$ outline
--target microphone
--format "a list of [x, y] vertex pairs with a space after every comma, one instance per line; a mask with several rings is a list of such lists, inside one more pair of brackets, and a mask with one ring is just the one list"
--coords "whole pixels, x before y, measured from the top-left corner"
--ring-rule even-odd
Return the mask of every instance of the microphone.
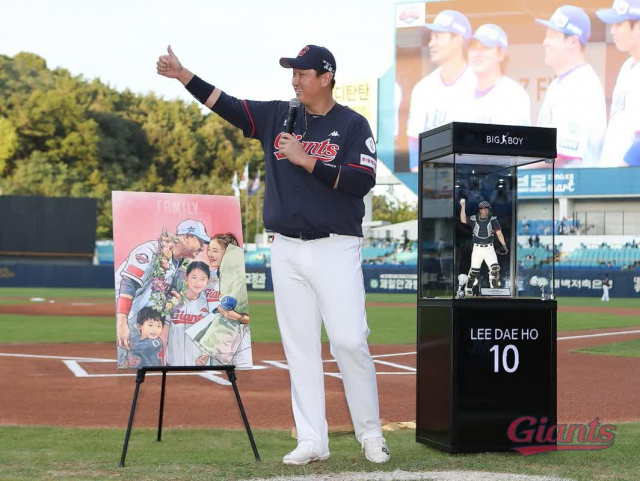
[[294, 127], [295, 123], [295, 119], [297, 115], [298, 110], [300, 106], [300, 102], [298, 98], [294, 98], [289, 101], [289, 110], [286, 127], [285, 132], [289, 134], [292, 134]]

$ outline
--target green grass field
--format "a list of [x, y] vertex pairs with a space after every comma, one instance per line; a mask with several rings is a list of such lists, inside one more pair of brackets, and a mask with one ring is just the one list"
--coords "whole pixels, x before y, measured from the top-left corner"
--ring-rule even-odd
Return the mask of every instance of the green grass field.
[[232, 480], [265, 477], [324, 474], [335, 472], [405, 471], [486, 471], [506, 473], [557, 476], [583, 481], [600, 480], [638, 481], [640, 461], [640, 424], [625, 423], [617, 425], [615, 443], [610, 449], [594, 452], [561, 452], [525, 457], [515, 453], [501, 454], [450, 455], [416, 443], [413, 431], [392, 432], [386, 435], [391, 451], [391, 460], [383, 465], [374, 465], [364, 460], [352, 434], [331, 434], [331, 458], [325, 462], [312, 464], [306, 467], [287, 467], [281, 464], [281, 457], [296, 445], [288, 432], [259, 430], [254, 433], [262, 461], [255, 462], [245, 431], [239, 430], [164, 429], [162, 443], [155, 442], [155, 430], [137, 428], [132, 435], [125, 468], [118, 468], [124, 436], [124, 429], [78, 429], [47, 427], [0, 427], [0, 479], [32, 480], [37, 479], [83, 479], [100, 480], [123, 479], [150, 480]]
[[609, 344], [593, 346], [574, 350], [577, 352], [592, 354], [612, 356], [640, 358], [640, 338], [631, 340]]
[[[81, 342], [114, 342], [114, 320], [102, 317], [33, 316], [0, 314], [0, 324], [3, 334], [0, 338], [0, 343]], [[407, 304], [415, 302], [415, 296], [407, 294], [368, 294], [367, 298], [368, 306], [367, 312], [371, 333], [369, 340], [371, 344], [410, 344], [416, 342], [416, 312], [414, 307], [380, 307], [370, 305], [376, 303]], [[614, 315], [598, 312], [578, 313], [558, 312], [558, 331], [565, 331], [604, 328], [640, 326], [640, 319], [635, 316]], [[0, 299], [3, 304], [25, 304], [31, 297], [54, 298], [92, 298], [107, 299], [113, 297], [113, 291], [108, 289], [76, 289], [0, 288], [0, 298], [16, 298], [12, 299]], [[251, 323], [252, 339], [256, 342], [280, 342], [274, 304], [255, 304], [251, 305]], [[637, 299], [614, 299], [605, 305], [598, 299], [588, 298], [568, 298], [559, 300], [559, 306], [628, 308], [637, 307]], [[250, 301], [273, 301], [273, 293], [250, 291]], [[323, 333], [323, 341], [328, 340]]]
[[583, 330], [607, 328], [622, 328], [640, 326], [640, 318], [633, 316], [614, 315], [603, 313], [576, 313], [558, 312], [558, 331], [564, 331]]
[[[83, 429], [24, 426], [0, 426], [0, 479], [79, 479], [102, 480], [119, 479], [164, 480], [177, 479], [228, 480], [300, 475], [320, 475], [335, 472], [365, 472], [377, 470], [432, 471], [460, 470], [557, 476], [579, 480], [640, 480], [640, 423], [618, 424], [614, 446], [604, 451], [551, 453], [526, 458], [516, 454], [449, 455], [415, 443], [413, 431], [394, 432], [387, 435], [392, 454], [391, 461], [384, 465], [373, 465], [365, 461], [352, 434], [331, 435], [332, 457], [326, 462], [298, 468], [285, 467], [281, 463], [281, 456], [295, 446], [290, 434], [284, 431], [259, 430], [254, 433], [263, 461], [255, 463], [245, 432], [241, 430], [213, 430], [165, 429], [163, 443], [156, 443], [154, 430], [134, 429], [125, 469], [118, 467], [125, 429]], [[0, 343], [57, 343], [114, 342], [114, 320], [106, 317], [79, 317], [0, 315]], [[394, 306], [380, 307], [369, 305], [368, 312], [372, 344], [416, 343], [416, 313], [414, 307]], [[570, 313], [559, 313], [559, 329], [563, 331], [608, 327], [639, 326], [640, 322], [635, 316], [606, 315], [598, 312]], [[2, 303], [26, 303], [30, 297], [59, 298], [113, 298], [112, 290], [42, 289], [0, 289], [0, 297], [20, 297]], [[257, 342], [279, 342], [274, 305], [254, 303], [251, 307], [252, 337]], [[640, 348], [639, 340], [601, 347], [600, 354], [625, 355]], [[372, 295], [367, 296], [369, 304], [379, 302], [398, 304], [415, 302], [415, 295]], [[560, 299], [560, 306], [603, 306], [598, 299]], [[605, 307], [636, 307], [637, 300], [614, 299]], [[272, 293], [250, 292], [251, 301], [273, 301]]]

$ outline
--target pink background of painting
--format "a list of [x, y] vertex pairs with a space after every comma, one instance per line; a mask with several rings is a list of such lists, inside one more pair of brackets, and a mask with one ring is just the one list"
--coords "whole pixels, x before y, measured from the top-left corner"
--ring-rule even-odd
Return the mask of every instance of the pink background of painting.
[[[238, 198], [233, 196], [212, 196], [206, 195], [129, 192], [116, 191], [112, 193], [113, 206], [114, 264], [115, 270], [136, 246], [151, 240], [158, 240], [164, 226], [169, 232], [175, 233], [178, 225], [182, 220], [193, 219], [202, 222], [205, 226], [207, 234], [211, 237], [216, 234], [232, 232], [243, 246], [240, 204]], [[179, 212], [174, 212], [172, 205], [178, 201], [182, 206], [191, 205], [191, 213], [181, 208]], [[208, 263], [206, 248], [199, 254], [198, 259]], [[193, 214], [196, 202], [197, 210]]]

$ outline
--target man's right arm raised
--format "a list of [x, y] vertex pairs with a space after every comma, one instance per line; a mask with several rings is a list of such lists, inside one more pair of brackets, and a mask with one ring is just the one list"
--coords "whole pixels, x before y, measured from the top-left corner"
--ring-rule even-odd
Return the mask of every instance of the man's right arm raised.
[[207, 83], [203, 80], [196, 76], [182, 65], [170, 46], [167, 49], [168, 54], [159, 57], [157, 64], [157, 73], [168, 78], [177, 78], [189, 91], [195, 97], [205, 106], [212, 109], [220, 96], [221, 90]]

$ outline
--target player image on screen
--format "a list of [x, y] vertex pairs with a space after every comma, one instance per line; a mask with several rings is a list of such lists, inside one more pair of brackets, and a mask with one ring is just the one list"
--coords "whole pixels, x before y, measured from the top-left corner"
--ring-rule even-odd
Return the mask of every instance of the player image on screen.
[[477, 85], [475, 91], [475, 97], [466, 110], [464, 119], [470, 122], [494, 124], [519, 125], [531, 125], [531, 102], [528, 94], [521, 84], [504, 75], [507, 60], [508, 37], [502, 28], [493, 24], [485, 24], [478, 28], [469, 43], [468, 57], [470, 66], [477, 77]]
[[407, 130], [409, 141], [409, 162], [411, 171], [418, 172], [418, 138], [420, 133], [450, 122], [463, 119], [463, 111], [473, 101], [476, 79], [465, 58], [465, 49], [472, 32], [470, 23], [466, 16], [457, 11], [446, 10], [439, 13], [432, 24], [425, 24], [431, 33], [429, 44], [430, 60], [439, 67], [418, 82], [412, 91]]
[[[472, 229], [473, 250], [471, 260], [471, 266], [468, 275], [468, 280], [464, 292], [466, 297], [472, 296], [474, 287], [477, 283], [477, 279], [484, 261], [489, 268], [490, 282], [491, 288], [500, 288], [500, 266], [497, 259], [496, 253], [503, 255], [508, 254], [508, 249], [500, 225], [496, 216], [489, 216], [490, 208], [489, 202], [485, 201], [480, 202], [478, 206], [479, 210], [479, 214], [466, 217], [466, 201], [463, 197], [460, 201], [461, 206], [460, 217], [461, 223], [469, 225]], [[497, 252], [493, 245], [495, 233], [501, 244]]]
[[636, 151], [640, 142], [640, 0], [615, 0], [611, 9], [595, 11], [599, 19], [610, 26], [610, 32], [616, 47], [619, 51], [627, 52], [631, 55], [623, 64], [618, 75], [613, 93], [608, 124], [599, 166], [604, 167], [611, 167], [631, 165], [640, 165], [637, 154], [633, 155], [632, 145]]
[[585, 59], [584, 51], [591, 32], [590, 19], [583, 9], [567, 5], [557, 9], [550, 20], [535, 19], [538, 23], [547, 27], [546, 34], [543, 44], [546, 64], [554, 69], [557, 76], [548, 87], [539, 115], [538, 126], [557, 128], [557, 148], [558, 154], [556, 167], [594, 167], [599, 163], [606, 126], [606, 108], [604, 92], [600, 81], [594, 69]]

